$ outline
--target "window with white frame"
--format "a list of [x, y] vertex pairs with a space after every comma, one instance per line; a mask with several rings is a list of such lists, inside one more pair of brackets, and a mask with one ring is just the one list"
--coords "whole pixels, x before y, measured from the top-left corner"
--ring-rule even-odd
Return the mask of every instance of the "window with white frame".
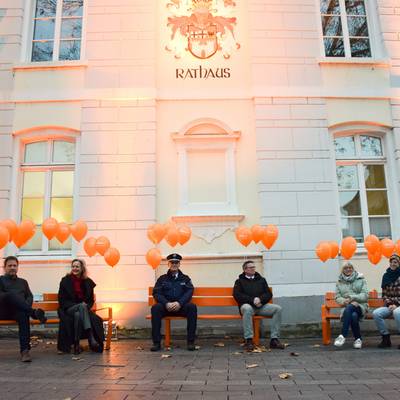
[[33, 24], [32, 35], [31, 58], [31, 62], [66, 60], [79, 60], [81, 53], [82, 25], [83, 19], [83, 4], [84, 0], [35, 0], [33, 10]]
[[391, 237], [391, 228], [386, 173], [386, 160], [384, 155], [383, 142], [381, 137], [368, 134], [357, 134], [357, 135], [337, 137], [334, 140], [336, 159], [336, 168], [339, 196], [341, 224], [343, 237], [352, 236], [359, 242], [363, 242], [363, 238], [369, 234], [374, 234], [380, 238]]
[[372, 56], [367, 10], [367, 1], [363, 0], [320, 0], [320, 7], [324, 48], [326, 57], [353, 57], [366, 58]]
[[42, 234], [41, 225], [44, 220], [50, 217], [54, 217], [60, 222], [65, 222], [69, 224], [73, 222], [73, 196], [75, 161], [75, 144], [73, 140], [56, 138], [50, 140], [30, 142], [23, 144], [20, 171], [21, 169], [21, 220], [29, 219], [33, 221], [37, 227], [35, 236], [20, 250], [35, 252], [53, 252], [71, 250], [71, 238], [62, 244], [56, 239], [49, 240]]

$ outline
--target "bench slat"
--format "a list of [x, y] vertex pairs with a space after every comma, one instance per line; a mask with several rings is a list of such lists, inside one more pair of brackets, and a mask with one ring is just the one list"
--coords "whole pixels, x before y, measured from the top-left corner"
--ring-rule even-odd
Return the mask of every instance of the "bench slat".
[[[237, 306], [237, 304], [233, 297], [192, 297], [191, 302], [196, 305], [199, 306]], [[149, 296], [148, 303], [151, 306], [155, 304], [156, 304], [156, 302], [154, 298]]]
[[[195, 287], [193, 296], [232, 296], [233, 294], [233, 288], [229, 287]], [[148, 296], [152, 296], [153, 287], [149, 287], [148, 290]]]

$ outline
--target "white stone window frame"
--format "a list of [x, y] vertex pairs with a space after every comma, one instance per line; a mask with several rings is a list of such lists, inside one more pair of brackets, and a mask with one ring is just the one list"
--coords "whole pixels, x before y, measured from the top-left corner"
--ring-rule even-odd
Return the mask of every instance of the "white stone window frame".
[[39, 67], [48, 64], [52, 66], [56, 65], [71, 64], [79, 64], [81, 60], [85, 60], [86, 48], [86, 24], [88, 11], [88, 0], [84, 0], [83, 4], [82, 27], [80, 58], [77, 60], [58, 60], [59, 54], [62, 12], [62, 0], [57, 0], [55, 24], [53, 59], [50, 61], [32, 61], [31, 58], [32, 54], [34, 25], [35, 25], [34, 17], [37, 0], [25, 0], [24, 9], [24, 14], [21, 51], [20, 62], [31, 64], [29, 65]]
[[[23, 165], [24, 149], [26, 144], [44, 141], [46, 142], [59, 140], [75, 142], [75, 158], [73, 166], [74, 174], [73, 199], [73, 219], [77, 220], [79, 206], [78, 202], [79, 196], [79, 158], [81, 142], [80, 137], [80, 131], [68, 128], [51, 126], [47, 127], [43, 126], [19, 131], [13, 133], [14, 138], [13, 147], [13, 157], [10, 200], [10, 217], [18, 223], [21, 221], [23, 179], [21, 172], [26, 169]], [[17, 255], [23, 259], [63, 259], [77, 254], [77, 246], [73, 239], [71, 249], [65, 250], [48, 250], [48, 240], [42, 239], [42, 249], [34, 251], [30, 250], [21, 250], [17, 249]], [[45, 166], [30, 164], [29, 168], [36, 171], [49, 169]], [[54, 164], [53, 170], [72, 170], [61, 165]], [[50, 193], [50, 180], [47, 178], [46, 183], [45, 193]], [[50, 210], [49, 204], [50, 198], [45, 197], [45, 210]], [[7, 253], [15, 255], [15, 251], [10, 251], [12, 246], [7, 246]], [[50, 216], [45, 214], [43, 220]]]
[[339, 0], [343, 33], [343, 37], [345, 50], [345, 57], [336, 57], [326, 56], [325, 53], [324, 38], [321, 19], [322, 15], [320, 9], [320, 0], [315, 0], [317, 11], [317, 25], [320, 37], [320, 52], [321, 56], [319, 60], [318, 59], [319, 64], [332, 63], [353, 63], [362, 64], [369, 63], [386, 64], [388, 63], [387, 56], [384, 51], [382, 44], [381, 32], [378, 11], [378, 6], [375, 0], [365, 0], [366, 13], [368, 29], [368, 36], [370, 43], [371, 53], [371, 57], [352, 57], [351, 54], [349, 34], [347, 22], [347, 15], [345, 5], [345, 0]]
[[[238, 209], [236, 193], [236, 162], [235, 158], [236, 146], [237, 141], [240, 139], [241, 133], [237, 131], [232, 131], [225, 125], [216, 120], [206, 119], [202, 119], [191, 123], [186, 126], [178, 133], [173, 133], [171, 136], [176, 145], [178, 156], [178, 179], [179, 201], [177, 216], [198, 216], [202, 217], [223, 216], [238, 216]], [[211, 152], [216, 150], [225, 152], [225, 165], [226, 187], [227, 198], [225, 202], [189, 202], [188, 167], [188, 152], [193, 151], [199, 151]], [[190, 134], [190, 130], [201, 124], [213, 125], [225, 133], [213, 133], [207, 132], [202, 133]]]
[[[400, 229], [397, 227], [400, 220], [399, 207], [396, 207], [400, 200], [398, 191], [394, 183], [399, 181], [398, 178], [395, 156], [387, 149], [394, 148], [394, 141], [392, 128], [378, 125], [358, 123], [353, 124], [340, 124], [329, 129], [332, 136], [332, 151], [334, 162], [334, 168], [333, 173], [336, 190], [337, 210], [337, 223], [340, 236], [342, 237], [341, 220], [339, 193], [336, 169], [336, 165], [357, 165], [358, 177], [362, 176], [362, 166], [370, 164], [380, 164], [384, 165], [389, 212], [389, 218], [392, 238], [397, 238], [400, 233]], [[356, 150], [359, 145], [359, 140], [360, 136], [373, 136], [381, 139], [383, 157], [367, 157], [363, 158], [348, 157], [337, 160], [334, 144], [334, 138], [349, 136], [358, 137], [355, 140]], [[361, 210], [363, 233], [364, 238], [371, 233], [369, 223], [368, 209], [366, 195], [365, 183], [363, 179], [359, 179], [359, 183]], [[364, 251], [363, 242], [357, 244], [358, 251]]]

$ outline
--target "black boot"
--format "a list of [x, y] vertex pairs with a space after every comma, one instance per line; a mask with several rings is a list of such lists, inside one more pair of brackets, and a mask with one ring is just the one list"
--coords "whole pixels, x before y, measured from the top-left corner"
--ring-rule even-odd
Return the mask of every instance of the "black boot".
[[391, 347], [391, 342], [390, 335], [388, 334], [384, 335], [382, 335], [382, 340], [380, 344], [377, 346], [380, 348], [387, 348]]
[[79, 355], [81, 352], [81, 348], [79, 344], [79, 340], [78, 342], [75, 342], [73, 348], [74, 346], [74, 355]]
[[100, 345], [99, 344], [96, 340], [93, 334], [93, 333], [92, 329], [88, 329], [87, 333], [88, 337], [88, 341], [90, 349], [95, 352], [99, 352]]
[[156, 342], [152, 344], [154, 345], [150, 348], [150, 351], [154, 352], [162, 350], [161, 349], [161, 344], [159, 342]]
[[245, 339], [244, 350], [250, 352], [254, 350], [254, 348], [253, 339], [251, 338], [247, 339]]

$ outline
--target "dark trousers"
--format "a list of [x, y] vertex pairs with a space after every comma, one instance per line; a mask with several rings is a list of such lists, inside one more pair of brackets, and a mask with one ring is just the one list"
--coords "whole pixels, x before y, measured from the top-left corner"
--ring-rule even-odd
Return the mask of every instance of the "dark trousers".
[[79, 303], [72, 306], [66, 310], [66, 314], [74, 318], [74, 339], [75, 343], [79, 343], [80, 338], [82, 330], [86, 331], [91, 328], [91, 324], [90, 319], [88, 307], [85, 303]]
[[342, 326], [342, 330], [341, 334], [345, 337], [349, 334], [350, 325], [355, 339], [361, 339], [360, 325], [359, 321], [362, 315], [362, 311], [360, 307], [348, 304], [345, 309], [342, 318], [343, 325]]
[[13, 293], [7, 293], [1, 296], [0, 305], [1, 315], [7, 315], [7, 319], [14, 319], [17, 321], [19, 328], [19, 333], [20, 351], [29, 350], [30, 348], [30, 318], [33, 314], [33, 310], [30, 305], [27, 304], [24, 299], [17, 295]]
[[161, 343], [161, 323], [162, 319], [166, 316], [182, 316], [187, 318], [187, 342], [194, 342], [195, 338], [197, 322], [197, 305], [190, 303], [185, 304], [178, 312], [168, 312], [163, 304], [158, 303], [152, 306], [151, 310], [152, 320], [151, 318], [152, 326], [152, 337], [153, 343]]

